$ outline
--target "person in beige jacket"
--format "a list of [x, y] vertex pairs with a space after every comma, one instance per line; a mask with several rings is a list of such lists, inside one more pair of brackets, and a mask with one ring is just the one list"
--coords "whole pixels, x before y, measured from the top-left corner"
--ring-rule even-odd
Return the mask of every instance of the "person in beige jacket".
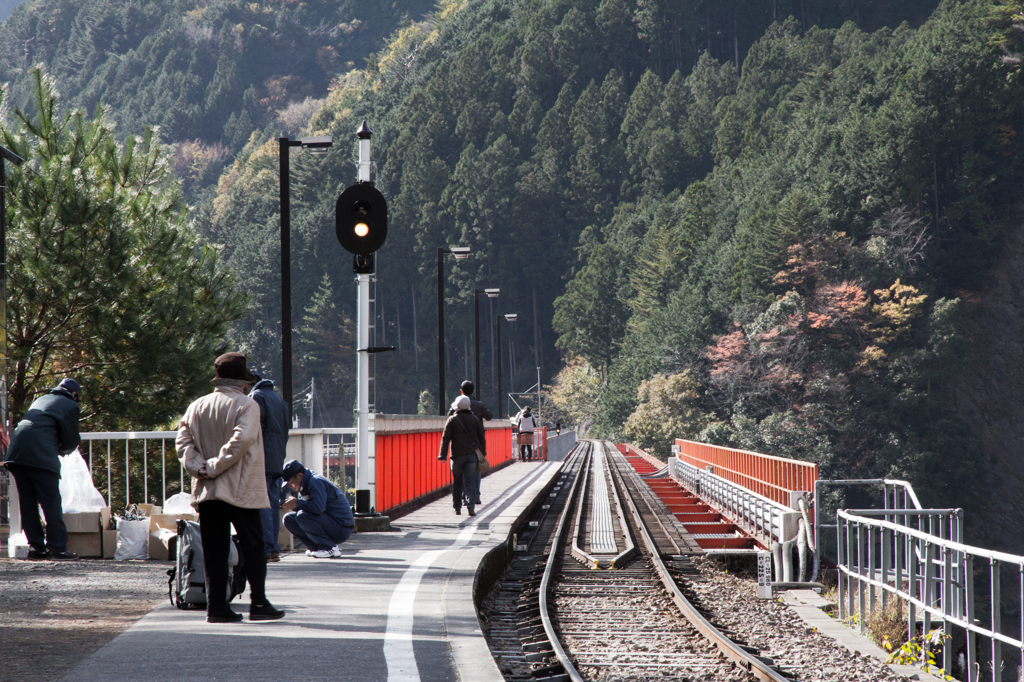
[[270, 506], [265, 480], [263, 447], [259, 405], [247, 395], [256, 379], [246, 366], [246, 357], [239, 353], [226, 353], [215, 360], [214, 391], [192, 402], [180, 422], [175, 447], [183, 466], [192, 476], [192, 504], [198, 509], [207, 589], [207, 621], [213, 623], [239, 622], [244, 616], [233, 611], [228, 604], [228, 559], [231, 540], [230, 527], [234, 525], [239, 541], [246, 575], [250, 588], [250, 621], [283, 618], [284, 612], [273, 607], [265, 596], [266, 563], [259, 510]]

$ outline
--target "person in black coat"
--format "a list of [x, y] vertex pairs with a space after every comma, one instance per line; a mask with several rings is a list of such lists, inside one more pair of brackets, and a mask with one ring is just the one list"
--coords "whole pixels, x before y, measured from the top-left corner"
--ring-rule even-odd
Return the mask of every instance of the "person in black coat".
[[[453, 404], [455, 412], [445, 423], [438, 459], [444, 462], [451, 447], [451, 461], [450, 466], [453, 477], [453, 505], [455, 514], [460, 515], [464, 495], [466, 500], [476, 500], [479, 496], [476, 477], [477, 467], [477, 448], [486, 456], [486, 444], [483, 423], [470, 410], [471, 404], [468, 396], [460, 396]], [[469, 516], [475, 516], [475, 504], [466, 504]]]
[[[461, 383], [460, 394], [470, 398], [470, 410], [476, 417], [482, 421], [489, 421], [493, 419], [493, 415], [482, 401], [477, 400], [472, 397], [475, 390], [475, 386], [471, 381], [466, 380]], [[475, 505], [482, 504], [480, 497], [480, 492], [482, 488], [482, 475], [479, 471], [475, 474], [476, 480], [476, 488], [477, 494], [475, 499], [466, 498], [467, 505], [471, 502]], [[448, 416], [454, 415], [455, 411], [454, 407], [449, 410]]]
[[[14, 432], [5, 457], [5, 464], [16, 481], [23, 529], [30, 547], [28, 559], [78, 560], [78, 556], [67, 551], [68, 536], [62, 516], [62, 503], [59, 487], [61, 465], [59, 457], [74, 452], [81, 441], [78, 426], [80, 411], [78, 403], [81, 391], [79, 384], [74, 379], [63, 379], [58, 386], [34, 401]], [[37, 507], [42, 507], [46, 523], [45, 538]]]
[[[284, 465], [289, 434], [288, 407], [283, 398], [275, 392], [274, 383], [268, 379], [260, 379], [253, 388], [250, 394], [260, 408], [261, 426], [263, 437], [265, 474], [271, 508], [260, 510], [264, 546], [268, 562], [280, 562], [280, 545], [278, 541], [281, 521], [280, 512], [280, 499], [282, 491], [282, 473]], [[258, 378], [258, 373], [252, 372]]]

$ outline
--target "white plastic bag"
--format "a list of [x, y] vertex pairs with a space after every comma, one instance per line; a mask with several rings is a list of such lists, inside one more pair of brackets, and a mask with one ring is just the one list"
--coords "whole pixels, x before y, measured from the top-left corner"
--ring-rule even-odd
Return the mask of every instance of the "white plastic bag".
[[61, 467], [61, 475], [59, 487], [63, 512], [68, 513], [91, 512], [99, 511], [107, 506], [104, 498], [95, 487], [88, 467], [77, 449], [69, 455], [60, 457]]
[[166, 499], [163, 504], [162, 511], [165, 514], [190, 514], [195, 512], [191, 504], [191, 497], [190, 493], [181, 492]]
[[114, 557], [115, 560], [130, 560], [135, 559], [144, 560], [148, 559], [148, 547], [150, 523], [150, 518], [145, 518], [138, 520], [129, 520], [117, 518], [117, 546]]

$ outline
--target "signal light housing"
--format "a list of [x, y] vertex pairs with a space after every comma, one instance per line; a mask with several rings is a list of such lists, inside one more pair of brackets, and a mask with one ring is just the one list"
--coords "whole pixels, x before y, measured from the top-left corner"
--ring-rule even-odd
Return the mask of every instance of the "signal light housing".
[[380, 248], [385, 242], [387, 235], [387, 204], [382, 194], [370, 182], [361, 182], [346, 188], [338, 198], [336, 205], [336, 232], [339, 243], [345, 250], [357, 255], [368, 256]]

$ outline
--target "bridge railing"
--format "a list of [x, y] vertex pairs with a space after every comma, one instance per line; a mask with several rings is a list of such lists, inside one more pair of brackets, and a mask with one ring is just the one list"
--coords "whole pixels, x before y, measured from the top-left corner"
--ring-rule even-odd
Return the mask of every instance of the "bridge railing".
[[[385, 415], [375, 415], [372, 425], [374, 429], [375, 506], [378, 511], [384, 512], [445, 487], [451, 483], [449, 461], [437, 461], [445, 418], [440, 417]], [[512, 459], [514, 455], [511, 423], [506, 420], [485, 421], [485, 432], [488, 462], [494, 467]]]
[[700, 468], [678, 457], [669, 457], [669, 475], [687, 490], [699, 497], [766, 547], [770, 547], [773, 542], [781, 542], [791, 538], [796, 532], [796, 514], [794, 510], [704, 468]]
[[[942, 630], [943, 670], [949, 675], [957, 658], [957, 649], [952, 640], [954, 626], [964, 631], [966, 643], [962, 668], [967, 680], [977, 682], [982, 676], [995, 682], [1002, 682], [1004, 665], [1016, 667], [1014, 679], [1019, 679], [1024, 657], [1024, 557], [978, 548], [913, 527], [923, 517], [956, 517], [962, 528], [962, 510], [841, 510], [837, 512], [837, 526], [840, 616], [844, 618], [856, 611], [863, 631], [865, 618], [875, 610], [876, 594], [880, 595], [882, 608], [888, 598], [897, 597], [907, 604], [907, 637], [916, 637], [919, 621], [922, 633], [932, 632], [934, 625]], [[1002, 649], [1004, 644], [1016, 650], [1012, 658], [1004, 659]], [[978, 635], [988, 640], [988, 647], [977, 646]], [[1011, 580], [1007, 582], [1003, 573], [1010, 573]], [[978, 613], [978, 601], [982, 603], [982, 613]]]
[[811, 492], [818, 477], [817, 464], [680, 439], [676, 439], [673, 451], [680, 461], [700, 469], [712, 467], [714, 474], [784, 506], [791, 505], [791, 492]]

